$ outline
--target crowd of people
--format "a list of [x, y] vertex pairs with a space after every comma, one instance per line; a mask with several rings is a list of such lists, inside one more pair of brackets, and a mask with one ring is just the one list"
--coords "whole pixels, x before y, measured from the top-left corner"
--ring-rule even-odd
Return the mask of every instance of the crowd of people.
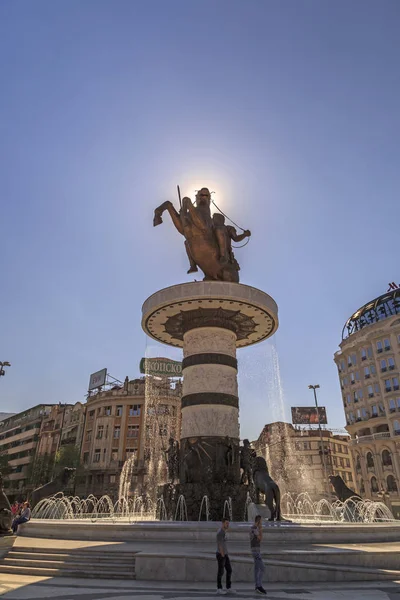
[[30, 502], [26, 501], [22, 503], [14, 502], [11, 506], [11, 511], [13, 516], [12, 529], [13, 533], [16, 534], [18, 530], [19, 525], [25, 523], [29, 521], [31, 517], [31, 513]]

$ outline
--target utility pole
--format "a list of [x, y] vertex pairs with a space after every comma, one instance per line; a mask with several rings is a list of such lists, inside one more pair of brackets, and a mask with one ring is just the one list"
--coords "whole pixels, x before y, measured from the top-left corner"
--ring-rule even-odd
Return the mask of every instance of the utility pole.
[[320, 438], [321, 448], [322, 463], [325, 476], [325, 486], [328, 491], [328, 476], [325, 455], [325, 449], [323, 439], [322, 432], [319, 415], [319, 410], [316, 390], [320, 388], [319, 384], [314, 385], [309, 385], [308, 387], [313, 390], [316, 409], [317, 415], [318, 425]]

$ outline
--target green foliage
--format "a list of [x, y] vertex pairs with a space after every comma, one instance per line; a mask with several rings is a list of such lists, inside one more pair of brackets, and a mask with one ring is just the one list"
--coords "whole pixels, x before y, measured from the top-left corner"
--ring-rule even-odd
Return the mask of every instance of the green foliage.
[[61, 446], [56, 454], [55, 461], [55, 476], [65, 467], [75, 468], [78, 469], [80, 465], [80, 451], [78, 447], [73, 444], [68, 444], [70, 445]]
[[54, 457], [48, 454], [44, 454], [36, 457], [34, 461], [31, 462], [28, 468], [27, 481], [28, 485], [34, 489], [50, 481], [52, 477], [52, 474], [54, 466]]
[[7, 452], [2, 454], [0, 454], [0, 471], [4, 477], [10, 474], [12, 470], [12, 469], [9, 465]]

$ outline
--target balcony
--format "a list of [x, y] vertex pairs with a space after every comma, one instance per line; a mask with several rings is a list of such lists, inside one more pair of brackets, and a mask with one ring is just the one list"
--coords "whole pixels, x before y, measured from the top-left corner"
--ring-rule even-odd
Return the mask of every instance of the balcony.
[[370, 374], [365, 374], [365, 379], [368, 379], [372, 376]]
[[391, 350], [391, 346], [385, 346], [384, 350], [386, 351], [384, 352], [387, 352]]
[[382, 373], [387, 371], [387, 367], [382, 367], [381, 370]]
[[[357, 445], [365, 443], [368, 443], [375, 440], [384, 439], [390, 438], [391, 436], [390, 432], [380, 432], [378, 433], [372, 434], [358, 437], [357, 439], [351, 439], [350, 442], [351, 445]], [[400, 429], [397, 434], [400, 435]]]

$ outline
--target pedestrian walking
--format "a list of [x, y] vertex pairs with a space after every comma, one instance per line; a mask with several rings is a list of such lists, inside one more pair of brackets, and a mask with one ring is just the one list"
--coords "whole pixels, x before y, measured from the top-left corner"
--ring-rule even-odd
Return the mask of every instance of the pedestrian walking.
[[261, 542], [263, 537], [262, 528], [262, 517], [257, 514], [255, 521], [250, 530], [250, 545], [254, 563], [255, 591], [262, 596], [267, 594], [266, 590], [263, 588], [262, 583], [263, 574], [265, 569], [261, 554]]
[[[227, 542], [227, 533], [230, 523], [229, 519], [223, 518], [221, 527], [218, 532], [216, 537], [217, 541], [217, 549], [216, 556], [218, 565], [217, 582], [217, 594], [220, 595], [227, 593], [234, 593], [231, 587], [231, 581], [232, 569], [229, 557]], [[226, 591], [223, 590], [222, 583], [222, 578], [224, 574], [226, 570]]]

